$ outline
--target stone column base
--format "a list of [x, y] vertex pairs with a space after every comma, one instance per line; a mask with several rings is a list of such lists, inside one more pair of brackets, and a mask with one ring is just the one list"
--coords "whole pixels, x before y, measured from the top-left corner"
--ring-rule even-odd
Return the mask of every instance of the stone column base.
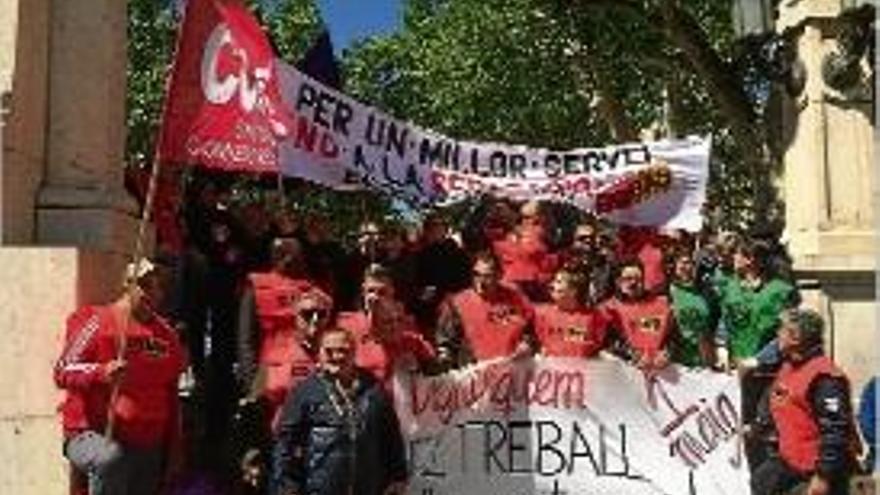
[[71, 248], [18, 247], [0, 247], [0, 310], [0, 361], [8, 372], [0, 374], [0, 457], [4, 465], [0, 472], [0, 494], [65, 494], [68, 486], [68, 464], [61, 454], [62, 442], [59, 419], [56, 410], [61, 395], [53, 383], [53, 366], [62, 349], [66, 316], [83, 303], [110, 302], [120, 291], [123, 268], [127, 259], [120, 254]]
[[[50, 185], [42, 189], [39, 196], [37, 214], [37, 242], [42, 245], [57, 246], [74, 246], [117, 253], [131, 254], [135, 248], [139, 220], [136, 203], [122, 190], [110, 190]], [[151, 247], [153, 238], [152, 229], [148, 228], [146, 232], [145, 246]]]

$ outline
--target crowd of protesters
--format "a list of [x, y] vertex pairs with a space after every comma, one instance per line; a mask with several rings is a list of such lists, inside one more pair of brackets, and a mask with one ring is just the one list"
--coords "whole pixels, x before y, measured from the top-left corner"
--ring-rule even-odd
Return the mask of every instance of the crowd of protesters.
[[[170, 255], [151, 264], [170, 268], [169, 294], [152, 289], [155, 270], [135, 272], [133, 280], [146, 296], [116, 303], [116, 307], [149, 306], [156, 314], [131, 319], [152, 344], [143, 346], [149, 356], [162, 355], [162, 372], [153, 375], [114, 355], [111, 332], [100, 329], [111, 326], [116, 313], [92, 308], [80, 311], [68, 323], [68, 346], [56, 372], [60, 387], [82, 391], [86, 379], [105, 385], [98, 397], [84, 393], [66, 404], [65, 420], [87, 410], [97, 417], [117, 393], [134, 407], [148, 400], [161, 417], [141, 418], [143, 411], [116, 412], [116, 435], [137, 440], [132, 455], [148, 456], [150, 469], [131, 478], [129, 491], [92, 484], [92, 493], [158, 493], [149, 480], [159, 483], [156, 449], [181, 446], [174, 422], [178, 414], [167, 395], [175, 372], [183, 366], [182, 354], [166, 335], [175, 327], [185, 347], [195, 391], [202, 401], [186, 432], [204, 462], [226, 473], [241, 470], [251, 493], [404, 493], [406, 469], [402, 443], [390, 399], [390, 377], [400, 368], [433, 374], [483, 360], [541, 355], [591, 358], [607, 351], [651, 374], [672, 363], [723, 371], [781, 364], [793, 354], [790, 334], [778, 335], [782, 314], [800, 303], [783, 250], [771, 236], [727, 232], [692, 234], [681, 231], [614, 225], [583, 212], [563, 222], [551, 204], [486, 199], [454, 230], [443, 211], [426, 212], [417, 231], [379, 219], [363, 219], [350, 248], [330, 235], [326, 216], [255, 204], [239, 208], [229, 206], [228, 192], [208, 181], [190, 193], [182, 223], [184, 233]], [[82, 470], [94, 474], [97, 455], [110, 456], [94, 435], [81, 438], [80, 432], [106, 429], [107, 417], [71, 427], [64, 453]], [[142, 383], [164, 390], [139, 399], [123, 392]], [[837, 419], [821, 426], [823, 442], [848, 427]], [[848, 391], [834, 386], [825, 386], [821, 401], [832, 397], [849, 402]], [[104, 340], [98, 347], [86, 345], [83, 330], [95, 327]], [[90, 374], [82, 374], [83, 352], [104, 363]], [[809, 344], [816, 345], [816, 321], [800, 319], [795, 323], [808, 330]], [[833, 472], [849, 460], [816, 452]], [[840, 373], [824, 360], [816, 373], [837, 377]], [[788, 472], [791, 483], [802, 479]]]

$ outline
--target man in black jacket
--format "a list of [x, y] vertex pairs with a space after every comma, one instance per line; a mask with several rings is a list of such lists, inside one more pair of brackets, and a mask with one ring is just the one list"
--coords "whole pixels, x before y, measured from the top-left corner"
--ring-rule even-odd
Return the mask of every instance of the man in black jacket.
[[799, 485], [805, 485], [807, 495], [843, 495], [848, 493], [848, 482], [854, 466], [858, 445], [851, 408], [849, 382], [845, 375], [822, 351], [823, 320], [815, 311], [801, 309], [792, 309], [784, 311], [778, 333], [778, 346], [784, 361], [770, 390], [769, 411], [778, 434], [778, 457], [770, 457], [757, 467], [752, 476], [752, 490], [754, 495], [771, 495], [785, 493]]
[[391, 401], [380, 384], [368, 373], [354, 366], [354, 343], [350, 333], [341, 329], [330, 329], [321, 334], [319, 351], [319, 369], [314, 372], [289, 395], [279, 419], [274, 456], [275, 493], [279, 495], [401, 495], [406, 491], [407, 466], [401, 430]]

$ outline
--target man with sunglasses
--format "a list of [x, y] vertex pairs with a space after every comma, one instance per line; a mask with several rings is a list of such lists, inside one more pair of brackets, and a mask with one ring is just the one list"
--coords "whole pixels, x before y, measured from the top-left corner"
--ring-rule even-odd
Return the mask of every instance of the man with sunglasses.
[[240, 384], [245, 395], [254, 388], [259, 369], [273, 363], [285, 362], [288, 357], [286, 343], [292, 341], [295, 325], [294, 303], [299, 296], [316, 286], [305, 276], [303, 256], [300, 242], [294, 238], [276, 238], [272, 244], [272, 269], [267, 273], [253, 273], [248, 276], [248, 286], [245, 290], [239, 307], [238, 336], [238, 364]]
[[590, 305], [597, 305], [610, 297], [613, 292], [613, 262], [607, 248], [603, 244], [603, 237], [598, 219], [590, 217], [580, 222], [575, 228], [572, 244], [564, 251], [560, 265], [576, 271], [586, 278], [588, 284], [587, 301]]

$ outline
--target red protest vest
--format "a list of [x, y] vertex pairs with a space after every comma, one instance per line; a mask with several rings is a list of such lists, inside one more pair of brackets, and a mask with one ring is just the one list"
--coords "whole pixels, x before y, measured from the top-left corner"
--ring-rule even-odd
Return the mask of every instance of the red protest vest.
[[819, 452], [819, 428], [813, 415], [808, 392], [813, 382], [821, 375], [845, 377], [827, 356], [818, 356], [797, 367], [788, 362], [784, 363], [773, 384], [770, 408], [779, 436], [779, 450], [781, 458], [792, 468], [802, 473], [809, 473], [814, 471]]
[[551, 304], [545, 304], [535, 307], [535, 332], [540, 342], [543, 354], [549, 356], [572, 357], [591, 357], [596, 355], [602, 348], [606, 337], [608, 322], [603, 313], [587, 308], [583, 308], [574, 312], [566, 312]]
[[[126, 345], [123, 357], [127, 364], [112, 410], [115, 422], [114, 437], [127, 446], [150, 447], [161, 445], [169, 438], [177, 408], [176, 384], [179, 374], [185, 367], [184, 353], [175, 332], [160, 318], [156, 317], [145, 324], [129, 318], [126, 333]], [[103, 365], [116, 358], [123, 318], [108, 306], [88, 306], [69, 317], [65, 349], [55, 368], [55, 382], [67, 392], [60, 408], [65, 436], [69, 437], [86, 429], [102, 432], [106, 425], [111, 386], [103, 375]]]
[[293, 304], [298, 296], [313, 287], [311, 283], [305, 280], [289, 278], [273, 272], [251, 274], [249, 278], [254, 291], [257, 317], [260, 329], [258, 362], [266, 371], [265, 395], [271, 404], [281, 405], [288, 390], [310, 373], [315, 364], [314, 358], [301, 347], [295, 335], [295, 318]]
[[607, 312], [614, 323], [622, 332], [624, 338], [629, 346], [641, 354], [649, 356], [654, 356], [664, 348], [671, 328], [672, 313], [666, 296], [651, 296], [646, 299], [635, 301], [622, 301], [616, 298], [611, 299], [606, 305]]
[[472, 289], [465, 290], [453, 296], [452, 303], [457, 311], [462, 323], [464, 336], [476, 361], [512, 356], [516, 348], [523, 339], [526, 328], [533, 316], [533, 311], [522, 295], [510, 288], [501, 287], [498, 297], [495, 301], [486, 301]]
[[355, 361], [357, 366], [370, 372], [375, 378], [389, 387], [394, 370], [400, 359], [409, 356], [420, 362], [426, 362], [435, 358], [435, 351], [433, 347], [422, 335], [415, 326], [414, 320], [409, 317], [404, 327], [394, 336], [385, 340], [381, 340], [370, 333], [370, 323], [366, 313], [360, 311], [340, 313], [337, 319], [337, 326], [346, 330], [354, 336], [356, 346]]

